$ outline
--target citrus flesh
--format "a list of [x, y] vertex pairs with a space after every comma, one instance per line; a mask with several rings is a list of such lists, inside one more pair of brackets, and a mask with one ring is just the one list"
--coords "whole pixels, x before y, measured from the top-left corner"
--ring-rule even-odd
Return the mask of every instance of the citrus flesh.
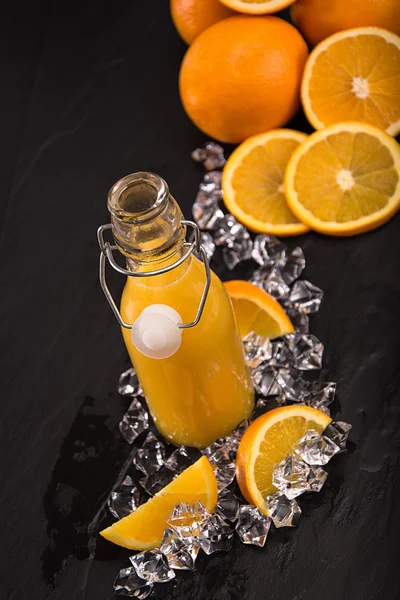
[[295, 149], [307, 138], [306, 134], [288, 129], [278, 129], [249, 138], [244, 142], [231, 154], [224, 168], [222, 182], [225, 203], [229, 211], [241, 222], [253, 231], [272, 234], [282, 236], [303, 234], [308, 231], [308, 227], [298, 220], [289, 207], [285, 198], [284, 185], [284, 173], [288, 162]]
[[268, 14], [277, 12], [289, 6], [295, 2], [295, 0], [221, 0], [222, 3], [227, 6], [240, 12], [248, 14]]
[[294, 327], [285, 311], [277, 301], [268, 293], [251, 283], [246, 281], [238, 280], [232, 280], [224, 283], [232, 302], [235, 315], [240, 334], [242, 338], [252, 331], [262, 336], [273, 338], [288, 334], [294, 332]]
[[161, 543], [167, 520], [175, 505], [182, 502], [192, 505], [200, 501], [210, 512], [214, 511], [218, 496], [218, 490], [214, 472], [207, 458], [204, 456], [184, 471], [174, 480], [134, 512], [118, 521], [111, 526], [99, 532], [104, 538], [120, 546], [135, 550], [142, 550], [159, 547]]
[[332, 420], [325, 413], [303, 405], [292, 405], [282, 407], [268, 412], [256, 419], [246, 431], [240, 443], [237, 455], [237, 480], [242, 493], [248, 502], [257, 506], [264, 514], [268, 514], [265, 500], [268, 495], [277, 491], [272, 482], [273, 471], [276, 465], [289, 455], [294, 444], [308, 431], [312, 429], [322, 433]]
[[302, 103], [308, 120], [317, 129], [321, 129], [332, 124], [348, 120], [365, 122], [376, 126], [395, 136], [400, 132], [400, 37], [393, 33], [376, 27], [363, 27], [337, 33], [326, 39], [311, 52], [304, 71], [301, 90]]
[[288, 164], [285, 175], [285, 190], [288, 203], [294, 214], [311, 228], [322, 233], [341, 236], [353, 235], [373, 229], [386, 222], [398, 210], [400, 203], [400, 146], [392, 137], [379, 129], [363, 123], [349, 122], [331, 126], [326, 129], [314, 133], [294, 152]]

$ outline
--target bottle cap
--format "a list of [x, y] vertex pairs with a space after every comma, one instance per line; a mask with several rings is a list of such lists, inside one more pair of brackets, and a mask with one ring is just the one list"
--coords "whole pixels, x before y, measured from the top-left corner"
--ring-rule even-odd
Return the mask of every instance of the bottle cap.
[[172, 356], [179, 348], [181, 344], [182, 331], [177, 325], [183, 322], [178, 312], [168, 305], [162, 304], [154, 304], [145, 308], [133, 324], [131, 334], [133, 343], [138, 350], [147, 357], [158, 359], [163, 359]]

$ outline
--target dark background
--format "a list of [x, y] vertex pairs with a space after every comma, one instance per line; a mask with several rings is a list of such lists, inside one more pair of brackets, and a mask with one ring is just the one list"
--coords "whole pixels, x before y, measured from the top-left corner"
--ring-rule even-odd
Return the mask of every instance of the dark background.
[[[105, 2], [63, 2], [3, 3], [0, 12], [0, 126], [2, 150], [0, 165], [1, 224], [0, 261], [2, 337], [1, 384], [1, 529], [0, 597], [9, 600], [111, 600], [114, 575], [128, 563], [129, 552], [101, 541], [97, 535], [101, 522], [108, 519], [103, 506], [132, 449], [120, 439], [117, 424], [127, 405], [115, 391], [118, 375], [128, 364], [119, 329], [98, 285], [96, 227], [108, 220], [105, 204], [107, 191], [118, 178], [137, 170], [151, 170], [163, 175], [188, 217], [202, 172], [190, 159], [190, 152], [206, 139], [184, 115], [178, 96], [177, 77], [185, 46], [173, 29], [166, 0], [138, 0]], [[199, 560], [199, 572], [182, 574], [155, 595], [167, 599], [272, 600], [394, 600], [400, 597], [398, 557], [400, 531], [399, 472], [400, 430], [399, 358], [400, 340], [399, 236], [400, 215], [379, 230], [351, 239], [336, 239], [310, 234], [289, 244], [301, 243], [307, 259], [306, 277], [326, 292], [320, 314], [311, 320], [311, 329], [326, 345], [322, 379], [339, 382], [335, 413], [353, 424], [349, 454], [332, 462], [327, 485], [319, 495], [302, 500], [303, 517], [297, 530], [273, 530], [264, 549], [242, 546], [237, 540], [231, 553]], [[112, 289], [121, 289], [123, 282], [115, 276]], [[293, 126], [304, 128], [304, 119], [300, 116]], [[221, 276], [230, 276], [216, 265]]]

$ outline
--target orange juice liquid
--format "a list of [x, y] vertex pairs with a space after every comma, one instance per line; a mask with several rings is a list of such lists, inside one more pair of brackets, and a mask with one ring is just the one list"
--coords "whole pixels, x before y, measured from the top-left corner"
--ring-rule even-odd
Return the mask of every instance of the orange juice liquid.
[[[254, 402], [253, 386], [243, 356], [242, 342], [238, 333], [231, 304], [225, 288], [216, 275], [212, 272], [212, 281], [203, 314], [198, 325], [182, 331], [182, 342], [178, 351], [170, 358], [158, 360], [144, 356], [133, 346], [130, 329], [122, 329], [126, 346], [144, 391], [148, 405], [158, 430], [174, 444], [201, 447], [205, 447], [221, 436], [229, 434], [240, 422], [251, 415]], [[180, 314], [184, 323], [193, 321], [197, 312], [205, 281], [204, 266], [194, 257], [189, 257], [181, 266], [165, 274], [144, 278], [128, 277], [121, 301], [121, 314], [126, 322], [133, 323], [146, 306], [161, 303], [171, 306]]]

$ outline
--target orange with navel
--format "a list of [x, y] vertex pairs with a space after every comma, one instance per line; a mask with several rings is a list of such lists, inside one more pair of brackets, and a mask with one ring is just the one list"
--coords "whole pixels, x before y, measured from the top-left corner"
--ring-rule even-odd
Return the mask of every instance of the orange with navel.
[[284, 20], [273, 16], [261, 17], [238, 15], [218, 22], [198, 36], [185, 54], [180, 73], [180, 94], [183, 105], [190, 118], [204, 133], [223, 142], [238, 143], [248, 137], [286, 124], [295, 114], [299, 106], [299, 89], [303, 70], [308, 53], [306, 44], [297, 30]]

